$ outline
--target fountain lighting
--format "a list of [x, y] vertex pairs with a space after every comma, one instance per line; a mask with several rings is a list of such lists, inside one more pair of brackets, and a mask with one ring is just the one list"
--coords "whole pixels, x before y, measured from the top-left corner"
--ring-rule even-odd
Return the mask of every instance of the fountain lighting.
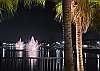
[[[15, 45], [16, 49], [19, 50], [23, 50], [25, 45], [24, 42], [21, 41], [21, 37], [20, 39]], [[22, 51], [18, 51], [17, 53], [17, 57], [22, 57], [23, 56], [23, 52]]]
[[25, 45], [24, 42], [21, 41], [21, 37], [20, 40], [16, 43], [15, 47], [16, 45], [16, 49], [23, 50]]
[[[31, 39], [26, 45], [26, 49], [28, 58], [29, 57], [38, 57], [39, 55], [39, 50], [40, 44], [39, 46], [37, 39], [36, 42], [34, 38], [33, 35]], [[37, 59], [31, 59], [31, 69], [33, 69], [33, 65], [36, 65]]]

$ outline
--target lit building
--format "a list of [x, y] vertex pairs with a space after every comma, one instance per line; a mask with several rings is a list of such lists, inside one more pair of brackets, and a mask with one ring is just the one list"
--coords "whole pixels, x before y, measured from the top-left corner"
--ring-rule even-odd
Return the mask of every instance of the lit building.
[[2, 43], [2, 57], [9, 57], [10, 55], [10, 57], [14, 56], [14, 54], [13, 50], [15, 50], [15, 43], [7, 42], [9, 43]]
[[7, 43], [2, 43], [2, 46], [3, 48], [8, 47], [15, 47], [15, 43], [9, 43], [11, 42]]

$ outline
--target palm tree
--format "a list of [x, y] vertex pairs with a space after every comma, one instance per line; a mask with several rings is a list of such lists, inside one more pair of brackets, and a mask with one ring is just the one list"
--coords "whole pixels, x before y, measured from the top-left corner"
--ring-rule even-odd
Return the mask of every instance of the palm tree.
[[75, 23], [76, 29], [76, 45], [77, 59], [77, 71], [84, 71], [83, 63], [83, 59], [82, 46], [82, 34], [86, 32], [88, 27], [89, 27], [90, 21], [90, 9], [88, 0], [73, 0], [71, 4], [71, 8], [72, 12], [71, 10], [72, 15], [72, 19]]
[[[65, 32], [64, 36], [65, 34], [65, 64], [67, 65], [66, 68], [70, 70], [67, 71], [72, 71], [73, 67], [71, 64], [72, 64], [72, 58], [71, 58], [73, 53], [72, 52], [72, 45], [71, 30], [71, 21], [74, 21], [75, 22], [76, 30], [76, 45], [77, 59], [77, 71], [84, 71], [83, 62], [82, 47], [82, 33], [87, 31], [88, 25], [89, 27], [90, 18], [90, 14], [88, 0], [72, 0], [74, 1], [69, 0], [65, 0], [61, 3], [63, 3], [63, 19], [65, 26], [64, 25], [65, 29], [64, 30]], [[62, 17], [62, 14], [61, 15]]]
[[[82, 33], [85, 33], [86, 32], [88, 27], [89, 27], [90, 21], [90, 15], [91, 17], [90, 13], [90, 9], [88, 0], [72, 0], [74, 1], [68, 0], [63, 0], [65, 1], [61, 3], [63, 3], [63, 17], [64, 19], [63, 20], [65, 24], [65, 30], [64, 28], [65, 32], [65, 44], [68, 45], [64, 47], [66, 48], [65, 51], [65, 55], [66, 53], [65, 59], [66, 57], [65, 61], [66, 60], [65, 64], [67, 65], [68, 61], [67, 63], [67, 55], [68, 57], [72, 56], [72, 53], [67, 54], [68, 51], [71, 52], [67, 49], [72, 46], [71, 41], [66, 38], [68, 37], [69, 38], [68, 34], [70, 33], [67, 33], [72, 31], [70, 31], [71, 27], [72, 26], [68, 26], [71, 25], [71, 20], [75, 22], [76, 30], [76, 45], [77, 59], [77, 71], [84, 71], [83, 62], [82, 47]], [[66, 44], [68, 43], [69, 40], [71, 45]], [[69, 57], [70, 61], [72, 61], [71, 58], [70, 59]], [[69, 66], [71, 65], [69, 64], [68, 64]], [[70, 12], [71, 9], [71, 14]], [[69, 69], [68, 71], [70, 71]], [[67, 26], [69, 27], [66, 27]], [[71, 37], [70, 38], [71, 40]]]
[[72, 41], [71, 28], [71, 0], [63, 0], [62, 4], [63, 6], [62, 5], [63, 9], [63, 15], [64, 29], [64, 33], [65, 47], [65, 70], [68, 71], [73, 71], [74, 70], [73, 67], [73, 52], [72, 48], [73, 50], [72, 45]]

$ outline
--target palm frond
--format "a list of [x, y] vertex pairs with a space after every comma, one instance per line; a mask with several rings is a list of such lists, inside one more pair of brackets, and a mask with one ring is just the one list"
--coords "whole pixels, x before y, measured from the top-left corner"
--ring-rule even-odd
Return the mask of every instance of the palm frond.
[[31, 6], [34, 2], [35, 6], [38, 6], [45, 7], [45, 0], [0, 0], [0, 19], [1, 17], [4, 18], [5, 17], [4, 13], [6, 13], [6, 17], [8, 17], [12, 15], [13, 16], [15, 12], [16, 12], [18, 8], [20, 3], [21, 3], [25, 6], [23, 7], [29, 8], [33, 7]]
[[7, 9], [8, 12], [12, 14], [13, 14], [14, 10], [13, 4], [13, 0], [6, 0], [5, 3], [6, 4], [6, 8], [4, 9]]
[[63, 16], [62, 13], [62, 2], [58, 2], [56, 5], [56, 9], [57, 15], [56, 13], [55, 20], [56, 20], [60, 22], [61, 22]]
[[91, 20], [91, 24], [90, 28], [92, 28], [89, 30], [93, 30], [98, 31], [99, 30], [100, 31], [98, 28], [99, 27], [100, 29], [99, 25], [100, 27], [99, 23], [100, 15], [100, 1], [98, 0], [92, 0], [92, 2], [90, 2], [91, 9], [92, 15]]
[[19, 4], [19, 0], [13, 0], [13, 3], [14, 11], [15, 13], [17, 9]]
[[73, 2], [72, 0], [71, 7], [72, 12], [71, 10], [72, 16], [72, 21], [73, 19], [76, 24], [78, 19], [80, 17], [81, 18], [80, 23], [82, 24], [82, 28], [83, 32], [86, 32], [88, 27], [89, 27], [91, 16], [91, 12], [88, 0], [74, 0]]
[[24, 6], [30, 8], [31, 4], [32, 4], [32, 0], [24, 0]]
[[100, 0], [87, 0], [90, 2], [98, 2], [100, 5]]
[[63, 15], [62, 14], [62, 0], [57, 0], [56, 7], [55, 6], [56, 10], [56, 14], [57, 13], [54, 19], [59, 22], [63, 21], [62, 20]]
[[45, 7], [45, 4], [46, 0], [35, 0], [34, 3], [35, 1], [35, 5]]
[[[16, 5], [16, 4], [18, 0], [16, 0], [16, 3], [15, 0], [0, 0], [0, 7], [1, 9], [0, 10], [8, 10], [6, 11], [10, 14], [13, 14], [15, 10], [16, 9], [14, 5]], [[2, 14], [2, 13], [1, 12], [1, 14]]]

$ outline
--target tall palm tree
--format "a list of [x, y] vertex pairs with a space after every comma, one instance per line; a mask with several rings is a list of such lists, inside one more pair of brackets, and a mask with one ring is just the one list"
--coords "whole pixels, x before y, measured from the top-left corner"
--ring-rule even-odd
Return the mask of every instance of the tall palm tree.
[[82, 33], [85, 33], [86, 32], [88, 27], [89, 27], [90, 21], [90, 9], [88, 0], [73, 0], [71, 4], [71, 8], [72, 12], [71, 10], [72, 15], [72, 19], [75, 23], [76, 29], [76, 45], [77, 59], [77, 71], [84, 71], [83, 63], [83, 59], [82, 46]]
[[[67, 27], [67, 29], [66, 29], [66, 26], [68, 26], [69, 24], [66, 25], [66, 22], [71, 24], [71, 20], [75, 22], [75, 26], [76, 26], [76, 52], [77, 52], [77, 71], [84, 71], [84, 67], [83, 67], [83, 55], [82, 55], [82, 33], [85, 33], [87, 31], [87, 29], [89, 27], [89, 24], [90, 24], [90, 17], [91, 15], [90, 15], [90, 7], [89, 7], [89, 3], [88, 0], [72, 0], [72, 1], [71, 0], [68, 1], [68, 0], [64, 0], [64, 2], [63, 3], [65, 3], [63, 4], [63, 17], [64, 18], [63, 20], [65, 24], [65, 35], [67, 35], [68, 34], [68, 31], [66, 31], [67, 30], [71, 28], [71, 26], [70, 27]], [[66, 39], [69, 36], [65, 37], [65, 40], [67, 40], [66, 42], [68, 43], [68, 39]], [[65, 50], [66, 52], [65, 52], [66, 54], [68, 53], [66, 53], [68, 51], [68, 49], [67, 50]], [[73, 45], [69, 45], [69, 47]], [[69, 55], [71, 56], [70, 54], [72, 54], [71, 52]], [[66, 48], [68, 48], [68, 46], [67, 47], [65, 46]], [[71, 10], [71, 13], [70, 13], [70, 10]], [[66, 5], [65, 7], [64, 4]], [[70, 9], [70, 7], [72, 8]], [[68, 7], [69, 9], [67, 9]], [[68, 15], [66, 13], [68, 13]], [[70, 30], [69, 32], [71, 32]], [[65, 57], [67, 57], [66, 55]], [[67, 15], [67, 18], [66, 15]], [[66, 59], [67, 62], [67, 59]], [[66, 2], [67, 1], [67, 3]], [[66, 11], [66, 10], [68, 10]], [[71, 3], [70, 2], [71, 2]], [[67, 7], [66, 7], [67, 6]], [[64, 14], [65, 13], [65, 14]], [[66, 34], [67, 33], [67, 34]], [[65, 43], [66, 44], [66, 43]]]
[[71, 27], [71, 0], [63, 0], [62, 3], [63, 7], [62, 5], [63, 9], [63, 16], [64, 28], [64, 32], [65, 46], [65, 70], [68, 71], [73, 71], [74, 70], [73, 67], [73, 55], [72, 44], [72, 40]]

